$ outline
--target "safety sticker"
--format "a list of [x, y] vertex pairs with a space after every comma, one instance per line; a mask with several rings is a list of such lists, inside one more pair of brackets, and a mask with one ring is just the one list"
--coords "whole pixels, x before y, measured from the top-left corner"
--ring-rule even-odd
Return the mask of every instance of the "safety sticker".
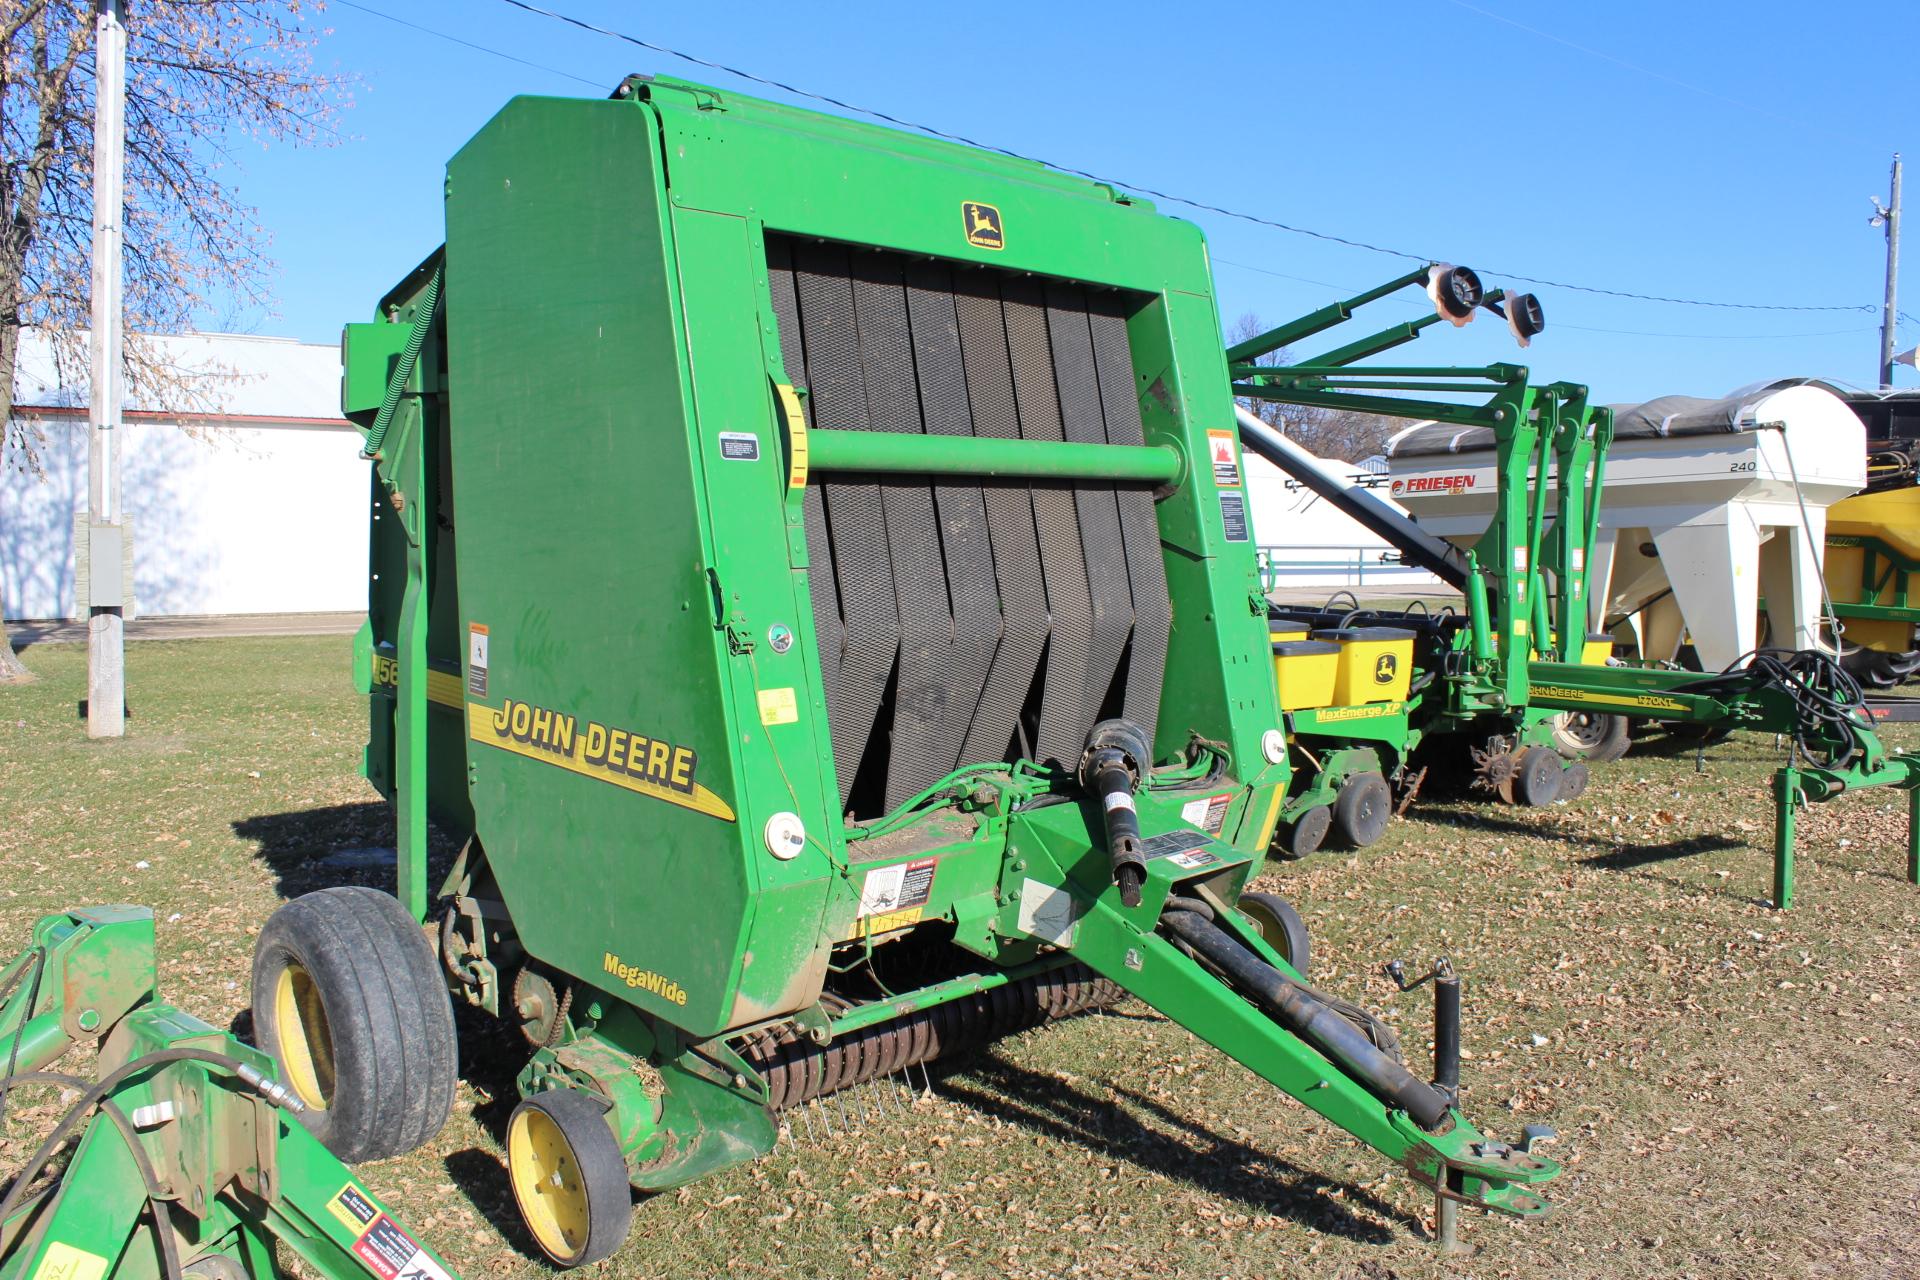
[[365, 1230], [351, 1250], [371, 1272], [385, 1280], [451, 1280], [450, 1274], [429, 1255], [392, 1219], [382, 1214]]
[[1206, 847], [1210, 839], [1205, 833], [1195, 830], [1179, 830], [1167, 832], [1143, 841], [1141, 847], [1144, 857], [1149, 860], [1181, 854]]
[[468, 692], [475, 697], [487, 696], [488, 680], [489, 631], [487, 625], [473, 622], [470, 626], [468, 665]]
[[771, 726], [798, 722], [798, 713], [796, 690], [792, 687], [758, 690], [759, 715], [763, 725]]
[[1183, 820], [1212, 834], [1217, 834], [1221, 831], [1226, 813], [1232, 799], [1231, 792], [1196, 799], [1183, 804], [1181, 812]]
[[107, 1269], [107, 1258], [58, 1242], [53, 1242], [47, 1247], [37, 1268], [33, 1274], [33, 1280], [101, 1280]]
[[1071, 947], [1075, 939], [1082, 908], [1064, 888], [1027, 877], [1023, 882], [1018, 910], [1018, 927], [1025, 933], [1056, 946]]
[[760, 456], [758, 437], [750, 433], [725, 431], [719, 433], [720, 450], [722, 459], [740, 461], [757, 461]]
[[356, 1237], [352, 1251], [367, 1269], [383, 1280], [452, 1280], [448, 1271], [423, 1249], [363, 1191], [353, 1183], [347, 1183], [328, 1204], [328, 1208]]
[[937, 864], [937, 859], [925, 858], [868, 871], [862, 887], [859, 917], [887, 915], [923, 906], [929, 902]]
[[328, 1207], [343, 1224], [357, 1235], [366, 1229], [380, 1213], [379, 1209], [367, 1195], [350, 1182], [328, 1203]]
[[1184, 869], [1193, 870], [1212, 865], [1220, 861], [1217, 856], [1206, 850], [1194, 850], [1172, 856], [1168, 859], [1171, 863]]
[[1227, 542], [1247, 542], [1249, 538], [1249, 527], [1243, 493], [1236, 490], [1223, 490], [1219, 496], [1226, 538]]
[[1220, 487], [1238, 487], [1241, 482], [1233, 432], [1210, 430], [1208, 434], [1211, 465], [1216, 485]]

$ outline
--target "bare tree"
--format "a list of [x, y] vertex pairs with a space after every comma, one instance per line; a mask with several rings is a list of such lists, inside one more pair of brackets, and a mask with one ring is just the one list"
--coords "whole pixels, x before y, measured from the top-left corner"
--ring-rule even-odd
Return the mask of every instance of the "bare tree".
[[[150, 408], [188, 410], [199, 380], [181, 377], [139, 341], [137, 335], [183, 329], [211, 307], [242, 313], [269, 303], [267, 237], [230, 183], [241, 145], [270, 143], [307, 144], [336, 138], [330, 121], [344, 101], [344, 80], [312, 70], [311, 51], [324, 32], [311, 24], [319, 0], [141, 0], [128, 15], [125, 202], [125, 303], [129, 392]], [[90, 306], [94, 0], [0, 0], [0, 425], [17, 465], [36, 471], [39, 428], [13, 419], [13, 394], [23, 329], [44, 330], [64, 367], [77, 370]], [[0, 682], [27, 677], [0, 622]]]
[[[1407, 424], [1384, 416], [1242, 398], [1240, 403], [1269, 425], [1283, 431], [1298, 444], [1321, 457], [1356, 462], [1384, 451], [1387, 438]], [[1269, 326], [1253, 313], [1245, 313], [1230, 327], [1229, 343], [1243, 342], [1265, 332]], [[1293, 363], [1291, 348], [1284, 348], [1257, 359], [1258, 364], [1279, 367]]]

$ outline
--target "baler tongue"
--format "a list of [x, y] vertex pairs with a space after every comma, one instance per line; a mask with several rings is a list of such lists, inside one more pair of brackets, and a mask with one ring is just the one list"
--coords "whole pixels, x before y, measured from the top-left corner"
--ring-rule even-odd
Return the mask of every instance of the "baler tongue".
[[[1517, 1216], [1541, 1216], [1551, 1208], [1532, 1188], [1557, 1176], [1561, 1166], [1530, 1149], [1547, 1135], [1543, 1127], [1510, 1145], [1480, 1133], [1455, 1107], [1457, 1063], [1436, 1062], [1436, 1084], [1418, 1080], [1401, 1060], [1396, 1035], [1370, 1013], [1317, 989], [1263, 938], [1257, 924], [1221, 897], [1248, 860], [1237, 848], [1190, 827], [1161, 830], [1143, 840], [1146, 873], [1138, 906], [1126, 906], [1097, 847], [1089, 851], [1078, 808], [1059, 806], [1021, 811], [1013, 817], [1009, 846], [1023, 852], [1017, 923], [1028, 935], [1062, 950], [1409, 1170], [1416, 1179], [1436, 1189], [1445, 1235], [1452, 1206], [1460, 1203]], [[1437, 1002], [1440, 1019], [1453, 1021], [1436, 1036], [1436, 1056], [1458, 1051], [1458, 1000]]]

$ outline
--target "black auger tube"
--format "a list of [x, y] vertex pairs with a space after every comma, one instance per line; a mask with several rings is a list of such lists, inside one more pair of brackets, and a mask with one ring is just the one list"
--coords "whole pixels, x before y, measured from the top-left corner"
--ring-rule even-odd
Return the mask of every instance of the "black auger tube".
[[1408, 562], [1430, 572], [1464, 593], [1469, 570], [1465, 554], [1446, 540], [1421, 528], [1413, 519], [1365, 489], [1352, 485], [1321, 467], [1319, 459], [1245, 410], [1237, 410], [1236, 419], [1242, 444], [1313, 491], [1399, 550]]
[[1448, 1118], [1450, 1101], [1373, 1044], [1356, 1026], [1328, 1005], [1262, 961], [1213, 924], [1191, 911], [1171, 910], [1161, 916], [1160, 924], [1228, 978], [1230, 984], [1285, 1026], [1327, 1055], [1379, 1098], [1406, 1111], [1423, 1129], [1434, 1130]]

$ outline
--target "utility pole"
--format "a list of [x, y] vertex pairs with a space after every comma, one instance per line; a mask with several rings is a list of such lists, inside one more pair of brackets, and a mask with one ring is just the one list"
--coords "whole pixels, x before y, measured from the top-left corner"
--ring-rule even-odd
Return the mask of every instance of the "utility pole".
[[1883, 389], [1892, 388], [1897, 301], [1899, 241], [1899, 224], [1901, 205], [1902, 165], [1899, 153], [1895, 153], [1892, 161], [1890, 203], [1882, 207], [1877, 197], [1872, 198], [1876, 212], [1870, 220], [1870, 226], [1884, 226], [1887, 243], [1887, 264], [1879, 371], [1879, 386]]
[[97, 0], [90, 355], [89, 501], [86, 548], [89, 586], [88, 735], [94, 739], [124, 735], [124, 619], [121, 484], [122, 364], [125, 53], [124, 0]]

